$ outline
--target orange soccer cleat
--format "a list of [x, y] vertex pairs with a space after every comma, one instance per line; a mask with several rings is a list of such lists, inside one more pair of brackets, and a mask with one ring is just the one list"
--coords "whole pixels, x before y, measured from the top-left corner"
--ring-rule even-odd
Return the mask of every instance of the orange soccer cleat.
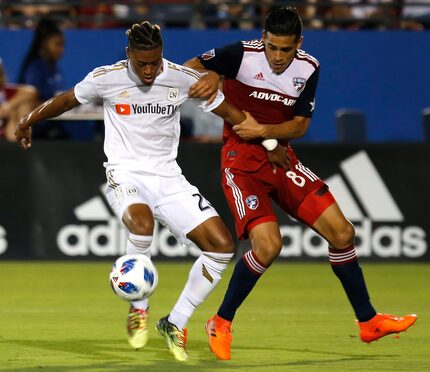
[[395, 333], [399, 333], [405, 331], [414, 324], [417, 319], [417, 314], [412, 314], [401, 317], [399, 317], [387, 314], [383, 314], [377, 313], [373, 318], [366, 322], [356, 322], [360, 328], [360, 337], [363, 342], [369, 343], [387, 335]]
[[208, 336], [210, 349], [216, 356], [219, 360], [230, 360], [231, 358], [230, 347], [232, 342], [231, 327], [231, 322], [222, 318], [217, 315], [215, 315], [207, 321], [206, 326], [206, 332]]

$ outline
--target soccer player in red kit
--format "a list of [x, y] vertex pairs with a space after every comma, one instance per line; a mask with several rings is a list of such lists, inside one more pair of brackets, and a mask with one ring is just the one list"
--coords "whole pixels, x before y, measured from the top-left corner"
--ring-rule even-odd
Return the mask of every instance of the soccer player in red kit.
[[[230, 359], [231, 323], [237, 310], [248, 295], [258, 280], [280, 253], [282, 246], [282, 240], [276, 215], [272, 207], [272, 199], [286, 212], [319, 233], [329, 244], [329, 258], [333, 271], [342, 284], [356, 315], [362, 341], [371, 342], [391, 333], [403, 332], [416, 321], [416, 314], [399, 317], [377, 313], [371, 303], [361, 269], [358, 263], [354, 244], [355, 232], [353, 225], [346, 219], [325, 183], [308, 168], [300, 162], [288, 141], [303, 136], [308, 128], [315, 106], [315, 95], [320, 68], [318, 60], [300, 49], [303, 41], [301, 20], [295, 10], [290, 8], [276, 8], [267, 16], [261, 40], [240, 42], [209, 51], [187, 62], [187, 66], [203, 71], [212, 71], [191, 88], [190, 96], [204, 96], [216, 89], [220, 74], [224, 77], [223, 91], [227, 100], [236, 107], [250, 113], [258, 122], [248, 121], [248, 125], [224, 126], [222, 156], [222, 185], [227, 201], [235, 219], [236, 232], [240, 239], [250, 238], [253, 247], [237, 262], [223, 301], [216, 315], [205, 324], [211, 350], [220, 359]], [[274, 169], [267, 158], [270, 151], [286, 151], [289, 161], [287, 169]]]

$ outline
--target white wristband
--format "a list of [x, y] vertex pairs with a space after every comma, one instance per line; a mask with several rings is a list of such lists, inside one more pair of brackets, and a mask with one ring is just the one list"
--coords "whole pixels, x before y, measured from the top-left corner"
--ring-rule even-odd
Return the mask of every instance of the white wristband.
[[261, 142], [261, 143], [264, 148], [268, 151], [272, 151], [273, 150], [277, 147], [278, 143], [279, 142], [275, 139], [267, 139]]

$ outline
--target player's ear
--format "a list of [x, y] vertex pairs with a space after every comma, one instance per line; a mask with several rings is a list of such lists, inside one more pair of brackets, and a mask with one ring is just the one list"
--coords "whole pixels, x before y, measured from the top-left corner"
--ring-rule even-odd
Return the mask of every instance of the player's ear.
[[264, 29], [262, 32], [262, 37], [263, 41], [266, 39], [267, 35], [266, 31]]
[[300, 49], [302, 45], [304, 37], [302, 36], [301, 35], [297, 43], [297, 49]]
[[129, 49], [127, 46], [125, 49], [127, 58], [129, 59], [130, 58], [129, 55]]

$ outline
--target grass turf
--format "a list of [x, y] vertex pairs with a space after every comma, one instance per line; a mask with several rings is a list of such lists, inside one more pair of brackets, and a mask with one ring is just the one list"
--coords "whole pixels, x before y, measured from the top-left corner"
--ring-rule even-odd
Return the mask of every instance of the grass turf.
[[203, 323], [218, 308], [231, 274], [232, 265], [215, 291], [193, 316], [189, 324], [189, 361], [185, 363], [175, 362], [154, 329], [156, 320], [168, 313], [176, 300], [186, 279], [191, 263], [156, 263], [160, 274], [159, 287], [151, 299], [150, 340], [145, 350], [135, 351], [128, 347], [124, 328], [128, 305], [113, 294], [108, 284], [109, 262], [88, 263], [38, 262], [1, 262], [0, 267], [2, 278], [0, 286], [0, 370], [5, 371], [180, 371], [334, 371], [430, 371], [430, 296], [428, 288], [430, 276], [430, 264], [362, 264], [373, 301], [378, 311], [401, 315], [415, 311], [420, 316], [416, 324], [398, 339], [390, 336], [368, 345], [359, 341], [357, 328], [352, 321], [354, 317], [341, 287], [328, 264], [299, 264], [275, 263], [262, 278], [237, 314], [234, 325], [232, 361], [219, 361], [209, 352]]

